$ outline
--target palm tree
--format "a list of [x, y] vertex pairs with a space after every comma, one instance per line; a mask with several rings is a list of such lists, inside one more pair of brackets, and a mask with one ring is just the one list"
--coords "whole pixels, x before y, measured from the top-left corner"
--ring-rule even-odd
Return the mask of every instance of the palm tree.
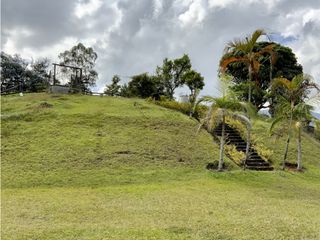
[[224, 160], [223, 160], [225, 140], [225, 135], [226, 116], [230, 116], [241, 121], [245, 123], [247, 127], [247, 140], [246, 161], [249, 155], [250, 141], [250, 131], [251, 127], [250, 120], [244, 115], [233, 112], [236, 111], [246, 111], [246, 108], [244, 104], [240, 102], [233, 98], [226, 96], [218, 98], [207, 96], [200, 99], [201, 102], [206, 102], [211, 104], [211, 105], [206, 117], [200, 127], [205, 128], [211, 135], [214, 129], [216, 121], [221, 121], [222, 125], [222, 128], [220, 142], [220, 151], [219, 158], [218, 171], [223, 171], [223, 164]]
[[292, 103], [284, 99], [281, 104], [281, 109], [282, 115], [274, 120], [271, 126], [270, 131], [272, 131], [274, 127], [280, 123], [288, 123], [288, 118], [289, 116], [288, 132], [289, 130], [286, 144], [285, 155], [283, 160], [283, 164], [282, 168], [285, 169], [285, 165], [291, 134], [292, 130], [295, 133], [297, 141], [297, 148], [298, 152], [297, 161], [297, 170], [300, 171], [302, 170], [302, 148], [301, 139], [302, 127], [307, 123], [312, 120], [312, 116], [310, 112], [313, 107], [303, 102], [297, 104], [292, 107]]
[[258, 75], [261, 63], [259, 62], [262, 56], [266, 53], [270, 54], [270, 62], [272, 66], [275, 60], [275, 55], [273, 51], [274, 44], [268, 45], [259, 51], [255, 52], [254, 48], [258, 40], [261, 36], [266, 35], [265, 31], [261, 29], [257, 29], [259, 30], [254, 31], [251, 36], [244, 39], [239, 39], [232, 41], [228, 43], [225, 49], [225, 53], [241, 53], [241, 56], [232, 56], [225, 59], [220, 63], [221, 72], [225, 72], [229, 64], [238, 62], [245, 63], [248, 68], [249, 76], [249, 81], [248, 102], [251, 102], [252, 94], [252, 81], [255, 80], [257, 86], [261, 85], [258, 78]]
[[284, 155], [283, 160], [283, 164], [282, 168], [284, 170], [288, 152], [289, 142], [290, 144], [291, 133], [294, 116], [297, 106], [302, 107], [298, 104], [301, 103], [301, 105], [311, 89], [319, 89], [317, 84], [313, 83], [311, 76], [301, 74], [294, 77], [291, 81], [285, 78], [277, 78], [273, 80], [270, 90], [274, 92], [278, 90], [282, 91], [280, 96], [278, 96], [278, 101], [280, 101], [278, 108], [278, 113], [279, 117], [275, 119], [271, 126], [270, 131], [272, 131], [273, 127], [279, 122], [283, 121], [284, 119], [288, 119], [288, 129]]

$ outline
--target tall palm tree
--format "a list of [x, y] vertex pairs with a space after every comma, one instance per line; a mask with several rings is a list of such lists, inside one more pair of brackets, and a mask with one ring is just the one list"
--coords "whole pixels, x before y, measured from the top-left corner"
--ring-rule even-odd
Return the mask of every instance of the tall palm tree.
[[[248, 68], [249, 76], [249, 81], [248, 102], [251, 102], [252, 94], [252, 83], [254, 79], [256, 84], [258, 87], [260, 84], [258, 77], [258, 75], [261, 63], [260, 62], [261, 57], [266, 53], [270, 54], [270, 62], [272, 66], [275, 60], [275, 54], [273, 51], [274, 45], [270, 44], [259, 51], [254, 51], [254, 48], [258, 40], [261, 36], [266, 35], [265, 31], [261, 29], [257, 29], [259, 30], [254, 31], [251, 36], [244, 39], [237, 39], [228, 43], [225, 49], [225, 53], [233, 53], [233, 56], [227, 58], [220, 62], [220, 67], [222, 72], [225, 72], [229, 64], [239, 62], [244, 63]], [[234, 53], [241, 53], [240, 56], [234, 56]]]
[[219, 158], [218, 171], [223, 171], [223, 165], [224, 159], [223, 159], [226, 134], [225, 135], [226, 116], [230, 116], [241, 121], [245, 123], [247, 127], [247, 140], [246, 159], [249, 155], [250, 141], [250, 134], [251, 124], [249, 119], [243, 114], [235, 113], [235, 111], [239, 111], [243, 112], [247, 111], [245, 105], [241, 103], [233, 98], [226, 96], [218, 98], [207, 96], [200, 99], [201, 102], [206, 102], [211, 104], [211, 105], [206, 117], [200, 126], [205, 128], [212, 135], [215, 125], [216, 126], [215, 122], [221, 121], [222, 127], [220, 142], [220, 151]]
[[319, 89], [316, 83], [312, 83], [312, 79], [309, 75], [301, 74], [294, 77], [291, 81], [285, 78], [277, 78], [272, 81], [271, 90], [274, 92], [280, 89], [282, 96], [278, 96], [278, 101], [280, 102], [278, 108], [278, 113], [279, 117], [275, 119], [271, 126], [270, 130], [272, 130], [274, 126], [279, 122], [281, 122], [285, 119], [289, 120], [288, 121], [288, 129], [284, 155], [283, 160], [283, 164], [282, 168], [285, 169], [285, 163], [287, 159], [288, 149], [290, 141], [293, 123], [294, 118], [294, 114], [300, 114], [297, 111], [297, 105], [301, 110], [301, 106], [299, 104], [303, 103], [304, 99], [306, 99], [308, 94], [311, 89]]

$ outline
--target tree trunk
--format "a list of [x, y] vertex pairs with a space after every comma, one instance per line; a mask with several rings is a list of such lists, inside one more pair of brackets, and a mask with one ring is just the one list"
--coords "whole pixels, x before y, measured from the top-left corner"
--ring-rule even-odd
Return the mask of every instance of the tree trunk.
[[301, 126], [299, 126], [298, 133], [297, 143], [298, 147], [298, 153], [297, 166], [297, 170], [300, 171], [302, 170], [302, 153], [301, 138]]
[[253, 76], [251, 75], [253, 75], [251, 63], [249, 66], [249, 83], [248, 98], [248, 102], [251, 103], [252, 93], [252, 87], [251, 85]]
[[293, 114], [291, 109], [290, 121], [289, 119], [288, 133], [285, 149], [283, 160], [282, 169], [283, 171], [285, 168], [285, 164], [287, 159], [288, 151], [291, 135], [291, 129]]
[[191, 91], [191, 93], [189, 97], [190, 107], [189, 116], [191, 119], [194, 113], [195, 97], [195, 92], [193, 91]]
[[272, 81], [272, 76], [273, 66], [272, 61], [272, 57], [270, 54], [270, 73], [269, 71], [270, 84]]
[[250, 145], [251, 144], [250, 139], [250, 131], [251, 131], [250, 127], [247, 127], [247, 136], [246, 151], [246, 155], [244, 164], [243, 168], [245, 169], [246, 167], [246, 163], [249, 159], [249, 155]]
[[223, 159], [224, 149], [225, 133], [225, 116], [223, 111], [222, 120], [222, 129], [220, 141], [220, 155], [218, 167], [218, 171], [223, 171]]

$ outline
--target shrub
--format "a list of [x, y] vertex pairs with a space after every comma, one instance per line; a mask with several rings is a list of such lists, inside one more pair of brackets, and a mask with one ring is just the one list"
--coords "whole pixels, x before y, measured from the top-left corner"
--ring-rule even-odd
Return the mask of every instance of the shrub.
[[240, 151], [237, 150], [235, 145], [225, 145], [224, 147], [225, 153], [228, 157], [238, 165], [242, 165], [244, 160], [245, 160], [246, 156], [244, 152]]
[[254, 143], [252, 147], [256, 150], [260, 157], [266, 161], [271, 162], [271, 156], [273, 155], [273, 151], [269, 149], [262, 144], [258, 143]]
[[[167, 98], [163, 96], [161, 96], [160, 101], [156, 101], [151, 98], [148, 98], [147, 100], [156, 104], [157, 105], [170, 109], [177, 111], [189, 116], [191, 107], [191, 104], [189, 103], [179, 103], [181, 102], [167, 100]], [[207, 107], [203, 105], [198, 105], [195, 110], [193, 116], [195, 119], [199, 120], [204, 117], [207, 110]]]

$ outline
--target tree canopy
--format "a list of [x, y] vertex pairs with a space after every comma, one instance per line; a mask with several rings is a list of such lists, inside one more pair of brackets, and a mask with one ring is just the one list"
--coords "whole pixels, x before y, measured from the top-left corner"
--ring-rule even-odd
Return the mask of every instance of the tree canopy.
[[191, 70], [191, 62], [189, 57], [186, 53], [180, 58], [179, 58], [172, 60], [167, 59], [169, 58], [164, 58], [162, 66], [158, 66], [156, 70], [156, 74], [160, 81], [164, 89], [164, 93], [169, 99], [173, 99], [174, 97], [174, 93], [175, 89], [181, 86], [185, 83], [184, 80], [184, 76], [187, 72]]
[[37, 59], [35, 62], [31, 63], [22, 58], [18, 55], [14, 55], [12, 56], [1, 51], [1, 93], [13, 93], [21, 91], [35, 92], [42, 91], [48, 86], [49, 82], [49, 77], [47, 71], [49, 64], [49, 60], [45, 58], [41, 59]]
[[[260, 67], [256, 77], [259, 79], [259, 86], [253, 86], [252, 97], [252, 103], [259, 109], [263, 107], [263, 105], [266, 101], [266, 90], [268, 89], [273, 78], [282, 77], [286, 78], [290, 80], [295, 76], [301, 74], [303, 71], [302, 66], [298, 63], [295, 55], [292, 50], [292, 49], [273, 42], [258, 42], [254, 44], [253, 52], [260, 51], [269, 45], [273, 45], [273, 51], [275, 56], [275, 60], [273, 64], [270, 64], [270, 55], [267, 53], [262, 54], [258, 60]], [[234, 62], [229, 64], [226, 68], [226, 73], [233, 77], [232, 81], [236, 84], [230, 88], [237, 94], [240, 100], [246, 100], [248, 95], [248, 84], [247, 82], [249, 73], [247, 65], [243, 62]], [[221, 62], [230, 57], [235, 56], [241, 56], [245, 55], [240, 50], [235, 52], [229, 52], [223, 55]]]
[[[89, 86], [94, 86], [98, 77], [98, 72], [94, 69], [96, 60], [98, 56], [96, 52], [90, 47], [86, 47], [81, 43], [79, 43], [79, 44], [73, 47], [69, 50], [67, 50], [59, 54], [60, 64], [68, 65], [76, 67], [82, 68], [82, 81], [80, 82], [80, 86], [83, 90], [87, 91]], [[69, 71], [73, 71], [75, 70], [70, 70], [66, 68], [64, 70], [65, 72]]]

